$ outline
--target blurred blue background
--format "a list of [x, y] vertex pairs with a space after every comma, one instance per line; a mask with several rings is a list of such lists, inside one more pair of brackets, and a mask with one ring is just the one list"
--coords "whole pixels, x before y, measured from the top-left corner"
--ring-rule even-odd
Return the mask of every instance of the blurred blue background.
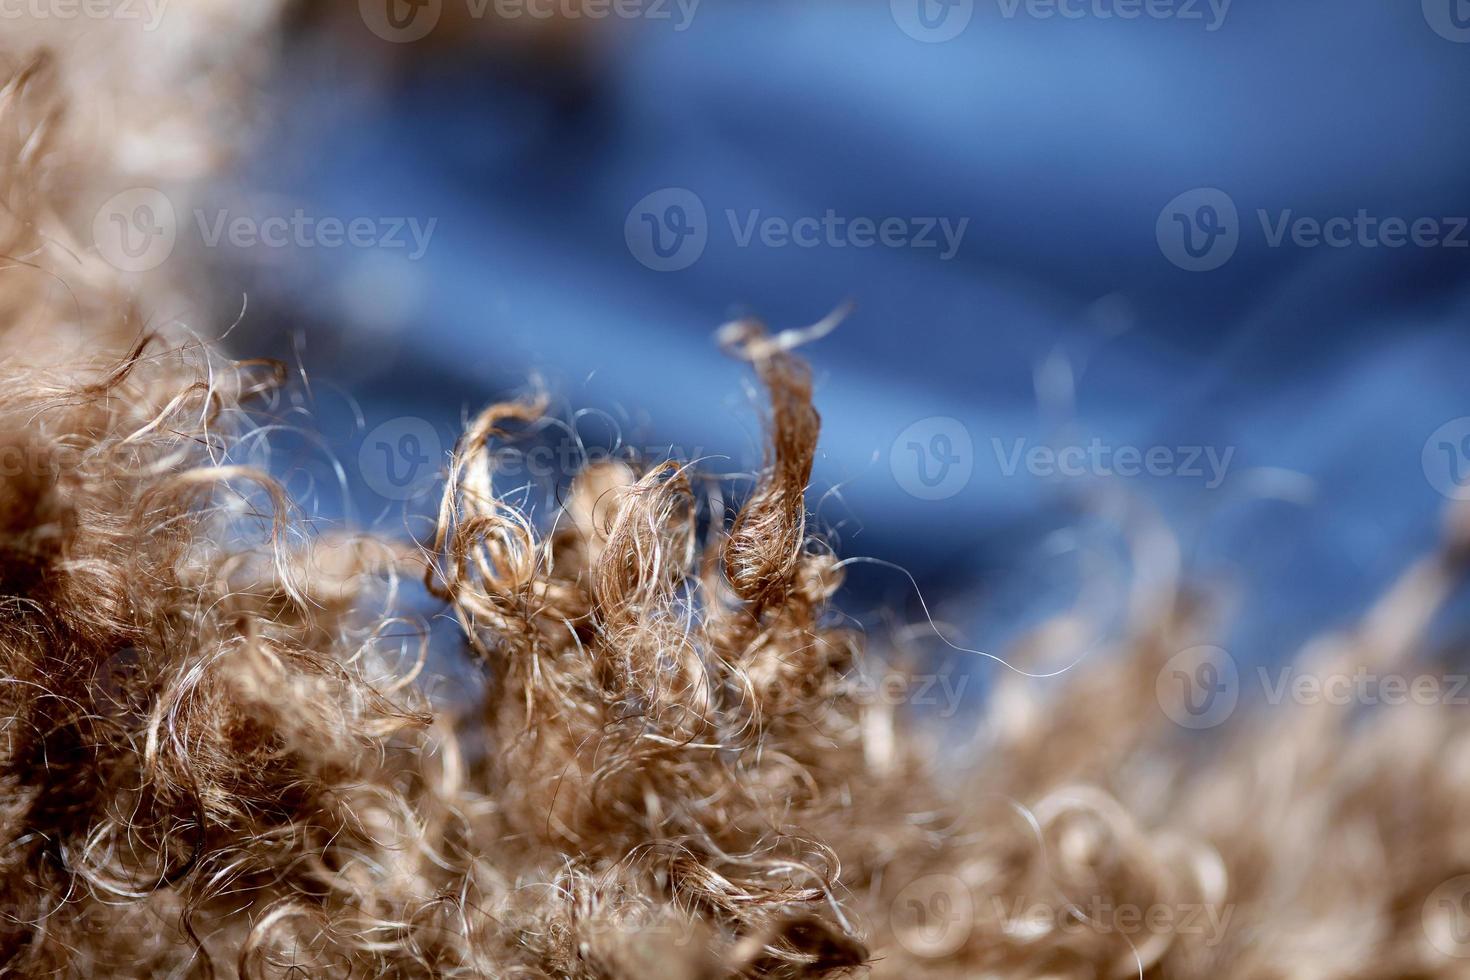
[[[434, 221], [424, 248], [300, 248], [284, 258], [228, 249], [208, 256], [215, 275], [251, 300], [235, 348], [281, 354], [309, 369], [316, 414], [349, 476], [353, 521], [402, 521], [403, 503], [375, 494], [366, 439], [378, 429], [395, 452], [407, 417], [433, 430], [409, 447], [447, 449], [465, 414], [542, 376], [567, 410], [590, 408], [587, 437], [724, 457], [711, 467], [746, 472], [759, 460], [759, 425], [745, 367], [722, 356], [712, 334], [727, 318], [754, 314], [778, 330], [811, 325], [848, 300], [855, 308], [835, 332], [807, 347], [824, 424], [812, 505], [843, 551], [902, 564], [966, 643], [997, 650], [1023, 626], [1074, 597], [1088, 554], [1117, 557], [1119, 512], [1155, 509], [1177, 534], [1186, 573], [1238, 596], [1242, 613], [1228, 643], [1242, 662], [1273, 660], [1348, 616], [1434, 540], [1443, 507], [1470, 471], [1470, 394], [1470, 233], [1452, 219], [1470, 214], [1470, 3], [1360, 0], [1151, 4], [1127, 20], [1128, 0], [1063, 4], [1071, 16], [1008, 1], [774, 2], [703, 0], [689, 17], [674, 4], [628, 6], [640, 15], [530, 25], [458, 17], [445, 15], [421, 41], [383, 39], [358, 14], [302, 24], [251, 159], [216, 198], [241, 211]], [[1352, 218], [1434, 219], [1438, 243], [1388, 245], [1377, 232], [1339, 246], [1271, 236], [1282, 220]], [[1058, 475], [1045, 465], [1008, 465], [1016, 446], [1156, 450], [1156, 473]], [[851, 604], [859, 610], [895, 601], [914, 611], [911, 585], [891, 568], [854, 567]], [[751, 220], [820, 218], [830, 211], [847, 229], [809, 245], [741, 235]], [[860, 220], [899, 219], [890, 243], [864, 243]], [[932, 218], [937, 248], [911, 242]], [[963, 232], [948, 255], [938, 221]]]

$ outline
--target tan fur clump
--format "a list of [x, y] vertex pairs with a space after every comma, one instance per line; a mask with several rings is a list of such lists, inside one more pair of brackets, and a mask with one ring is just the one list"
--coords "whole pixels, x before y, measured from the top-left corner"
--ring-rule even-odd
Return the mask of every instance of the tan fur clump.
[[[561, 515], [543, 527], [494, 492], [495, 449], [543, 414], [540, 400], [494, 405], [471, 421], [449, 465], [434, 533], [424, 545], [318, 533], [247, 453], [285, 378], [272, 364], [230, 361], [169, 325], [123, 349], [114, 340], [140, 331], [121, 288], [87, 256], [64, 257], [65, 215], [48, 204], [48, 182], [68, 139], [43, 58], [16, 65], [0, 94], [0, 239], [14, 262], [0, 290], [0, 718], [0, 964], [14, 976], [290, 976], [667, 978], [880, 976], [1293, 977], [1457, 975], [1436, 887], [1470, 868], [1466, 717], [1451, 705], [1358, 711], [1324, 704], [1276, 711], [1228, 728], [1222, 745], [1188, 738], [1161, 710], [1160, 670], [1212, 632], [1205, 605], [1176, 585], [1135, 597], [1126, 634], [1076, 668], [1042, 683], [1003, 673], [972, 761], [940, 763], [943, 737], [860, 690], [865, 640], [828, 610], [843, 567], [807, 530], [804, 496], [820, 427], [807, 368], [790, 350], [801, 334], [769, 336], [751, 321], [726, 328], [725, 346], [752, 365], [770, 397], [768, 454], [755, 486], [733, 516], [680, 464], [601, 463], [578, 474]], [[1464, 572], [1463, 515], [1455, 516], [1449, 547], [1409, 571], [1351, 634], [1314, 643], [1301, 662], [1316, 671], [1395, 670], [1421, 649], [1430, 618]], [[416, 682], [425, 656], [397, 605], [400, 577], [412, 571], [458, 619], [485, 686], [470, 713], [432, 705]], [[70, 326], [96, 339], [93, 355], [58, 360], [36, 332], [60, 315], [45, 280], [73, 289]], [[1040, 664], [1078, 627], [1065, 616], [1039, 630], [1011, 660]]]

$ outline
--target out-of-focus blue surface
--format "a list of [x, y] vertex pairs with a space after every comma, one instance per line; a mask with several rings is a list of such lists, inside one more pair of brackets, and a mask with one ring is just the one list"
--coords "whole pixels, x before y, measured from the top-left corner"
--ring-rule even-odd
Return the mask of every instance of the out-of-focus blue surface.
[[[314, 48], [298, 51], [284, 116], [249, 180], [321, 215], [437, 218], [425, 256], [350, 249], [307, 254], [271, 310], [346, 332], [349, 354], [311, 366], [360, 400], [367, 429], [393, 416], [422, 416], [452, 435], [462, 414], [540, 372], [568, 403], [638, 411], [645, 442], [731, 455], [730, 470], [752, 465], [758, 432], [739, 366], [720, 355], [711, 333], [730, 315], [755, 313], [777, 329], [811, 324], [848, 299], [857, 309], [833, 335], [809, 347], [824, 424], [816, 486], [842, 488], [820, 514], [841, 532], [843, 551], [903, 563], [933, 595], [965, 590], [977, 603], [951, 610], [972, 642], [993, 647], [1003, 615], [1067, 576], [1050, 532], [1075, 520], [1056, 506], [1094, 483], [1005, 474], [992, 442], [1233, 448], [1231, 469], [1218, 489], [1178, 476], [1110, 480], [1162, 509], [1180, 533], [1188, 568], [1249, 590], [1236, 650], [1243, 661], [1273, 659], [1362, 603], [1433, 540], [1445, 499], [1427, 479], [1421, 453], [1437, 426], [1470, 413], [1470, 248], [1269, 247], [1255, 213], [1419, 218], [1470, 215], [1470, 46], [1436, 34], [1418, 3], [1235, 0], [1217, 31], [1183, 19], [1009, 18], [990, 0], [955, 40], [923, 44], [901, 31], [887, 3], [704, 2], [684, 32], [665, 22], [612, 22], [579, 76], [549, 81], [497, 66], [483, 48], [423, 58], [395, 84], [370, 94], [336, 87], [352, 70]], [[738, 246], [723, 213], [969, 219], [958, 253], [944, 262], [930, 249]], [[1184, 272], [1165, 258], [1154, 231], [1162, 208], [1179, 193], [1204, 186], [1225, 190], [1240, 211], [1239, 250], [1215, 272]], [[708, 211], [708, 247], [688, 269], [657, 273], [635, 260], [624, 227], [635, 201], [668, 186], [693, 190]], [[896, 436], [915, 422], [938, 415], [960, 419], [973, 441], [973, 476], [953, 497], [925, 501], [905, 492], [890, 465]], [[854, 569], [873, 591], [901, 591], [904, 581], [879, 569]], [[347, 411], [327, 398], [317, 410], [340, 424]], [[343, 435], [342, 458], [355, 461], [358, 446]]]

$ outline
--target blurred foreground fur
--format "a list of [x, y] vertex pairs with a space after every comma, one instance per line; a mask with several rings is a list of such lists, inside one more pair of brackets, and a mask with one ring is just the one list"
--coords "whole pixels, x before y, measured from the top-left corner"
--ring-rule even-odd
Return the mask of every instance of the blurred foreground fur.
[[[1043, 686], [1004, 674], [969, 766], [939, 765], [932, 732], [855, 690], [864, 639], [827, 610], [843, 567], [806, 529], [804, 495], [819, 432], [808, 373], [787, 336], [736, 323], [720, 339], [756, 372], [771, 398], [766, 467], [738, 514], [697, 493], [685, 467], [602, 463], [582, 473], [549, 533], [492, 492], [493, 450], [543, 411], [536, 401], [491, 406], [471, 422], [449, 465], [435, 534], [426, 546], [313, 534], [269, 476], [231, 461], [285, 379], [271, 364], [231, 362], [167, 323], [150, 330], [97, 256], [72, 247], [59, 188], [114, 172], [86, 158], [45, 56], [8, 63], [0, 91], [4, 357], [0, 430], [0, 961], [8, 975], [710, 978], [734, 976], [1371, 977], [1464, 974], [1437, 934], [1454, 935], [1459, 909], [1427, 901], [1443, 881], [1470, 869], [1470, 725], [1455, 707], [1291, 708], [1230, 729], [1228, 745], [1191, 740], [1160, 711], [1156, 679], [1171, 657], [1210, 635], [1205, 608], [1176, 586], [1136, 596], [1126, 637]], [[1431, 617], [1462, 574], [1467, 534], [1461, 525], [1346, 635], [1323, 639], [1301, 655], [1318, 670], [1391, 669], [1416, 653]], [[470, 718], [433, 710], [414, 682], [423, 658], [403, 657], [394, 597], [403, 574], [420, 576], [461, 622], [468, 651], [485, 665], [483, 706]], [[1072, 628], [1065, 618], [1043, 628], [1011, 660], [1038, 665]], [[1123, 908], [1175, 910], [1167, 923], [1124, 923]], [[56, 336], [86, 336], [91, 355], [57, 355]]]

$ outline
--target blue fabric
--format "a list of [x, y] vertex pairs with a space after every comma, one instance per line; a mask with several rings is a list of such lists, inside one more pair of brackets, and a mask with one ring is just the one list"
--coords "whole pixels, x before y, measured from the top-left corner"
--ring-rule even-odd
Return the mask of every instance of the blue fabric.
[[[1079, 522], [1063, 504], [1099, 482], [1005, 475], [998, 443], [1234, 449], [1221, 487], [1178, 476], [1106, 480], [1152, 503], [1179, 529], [1191, 570], [1247, 588], [1239, 659], [1273, 659], [1377, 592], [1408, 559], [1432, 542], [1445, 500], [1425, 475], [1424, 444], [1442, 423], [1469, 414], [1470, 248], [1271, 247], [1256, 211], [1317, 218], [1470, 216], [1470, 46], [1436, 34], [1418, 3], [1336, 0], [1233, 3], [1219, 27], [1177, 19], [1007, 17], [1000, 2], [976, 3], [971, 23], [952, 41], [924, 44], [903, 33], [887, 3], [704, 1], [684, 32], [667, 23], [610, 23], [581, 84], [537, 85], [475, 53], [436, 57], [382, 97], [343, 98], [303, 52], [293, 108], [255, 178], [323, 214], [438, 218], [423, 259], [356, 249], [321, 253], [285, 303], [360, 340], [350, 361], [314, 365], [360, 398], [367, 428], [398, 414], [427, 418], [451, 435], [463, 413], [540, 371], [568, 404], [628, 412], [650, 443], [732, 456], [725, 469], [749, 468], [758, 458], [758, 431], [738, 366], [719, 354], [711, 334], [730, 315], [756, 313], [776, 328], [806, 326], [849, 299], [857, 309], [833, 335], [809, 347], [824, 424], [817, 487], [841, 486], [820, 508], [848, 554], [870, 554], [910, 567], [928, 592], [973, 597], [949, 612], [981, 646], [1065, 593], [1076, 555], [1053, 533]], [[746, 219], [760, 215], [969, 219], [954, 258], [915, 248], [742, 247], [724, 212]], [[1165, 258], [1155, 226], [1169, 200], [1194, 188], [1220, 188], [1238, 209], [1238, 250], [1216, 271], [1186, 272]], [[706, 209], [707, 247], [689, 268], [658, 273], [636, 261], [624, 232], [634, 202], [666, 187], [692, 190]], [[972, 474], [964, 489], [940, 501], [913, 497], [890, 467], [896, 437], [920, 419], [958, 418], [973, 442]], [[880, 568], [852, 572], [870, 593], [903, 594], [907, 583]], [[340, 425], [344, 459], [357, 448]], [[400, 307], [374, 294], [386, 282]]]

